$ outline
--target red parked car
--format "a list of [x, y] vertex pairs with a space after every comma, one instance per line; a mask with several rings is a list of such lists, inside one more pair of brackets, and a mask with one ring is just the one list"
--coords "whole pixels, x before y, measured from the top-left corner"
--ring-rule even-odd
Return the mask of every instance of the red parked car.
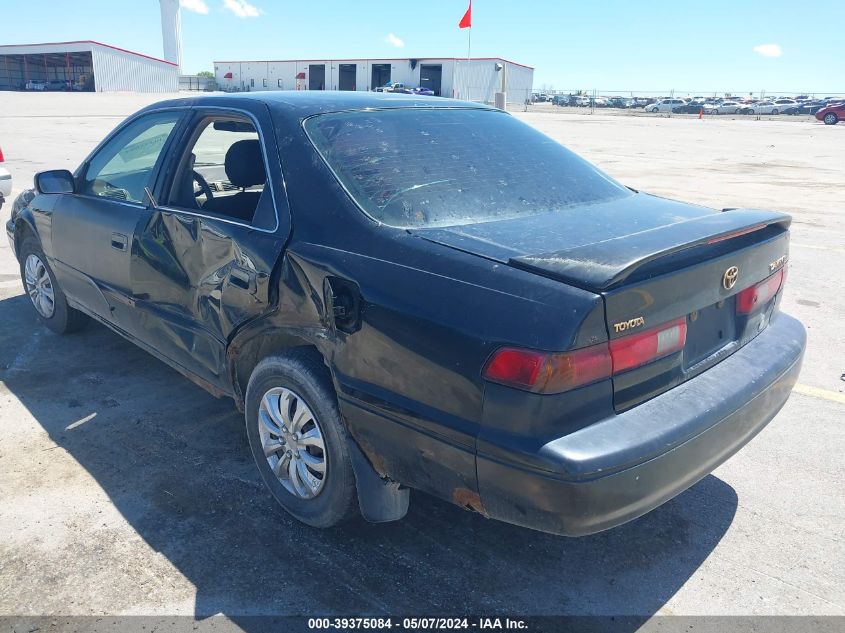
[[841, 103], [831, 104], [819, 110], [815, 115], [816, 118], [828, 125], [833, 125], [837, 123], [841, 120], [845, 119], [845, 102], [839, 102]]

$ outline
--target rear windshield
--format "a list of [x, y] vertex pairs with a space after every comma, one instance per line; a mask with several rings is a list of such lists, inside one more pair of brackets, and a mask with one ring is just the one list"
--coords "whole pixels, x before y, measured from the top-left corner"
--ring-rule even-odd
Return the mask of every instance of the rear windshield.
[[362, 209], [375, 219], [386, 224], [404, 228], [469, 224], [553, 212], [572, 206], [592, 204], [631, 195], [630, 191], [553, 140], [513, 117], [499, 111], [475, 109], [404, 109], [347, 112], [319, 115], [308, 119], [305, 124], [309, 137], [343, 185]]

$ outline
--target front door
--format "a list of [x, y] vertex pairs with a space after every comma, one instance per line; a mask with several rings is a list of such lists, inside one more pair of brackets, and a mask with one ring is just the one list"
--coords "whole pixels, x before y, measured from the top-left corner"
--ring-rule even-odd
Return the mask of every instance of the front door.
[[129, 331], [133, 301], [130, 278], [130, 264], [134, 249], [133, 238], [137, 225], [149, 215], [144, 188], [151, 187], [163, 152], [182, 114], [178, 110], [143, 115], [121, 128], [96, 151], [77, 174], [76, 193], [63, 195], [56, 205], [52, 221], [54, 269], [65, 292], [71, 300], [125, 331]]
[[136, 327], [142, 340], [175, 363], [205, 381], [224, 390], [228, 388], [226, 349], [239, 326], [271, 310], [271, 277], [287, 236], [289, 222], [278, 153], [267, 108], [256, 102], [253, 112], [228, 111], [224, 108], [193, 109], [186, 131], [175, 145], [163, 169], [170, 177], [158, 185], [159, 205], [137, 229], [138, 254], [132, 261], [132, 290], [137, 300]]

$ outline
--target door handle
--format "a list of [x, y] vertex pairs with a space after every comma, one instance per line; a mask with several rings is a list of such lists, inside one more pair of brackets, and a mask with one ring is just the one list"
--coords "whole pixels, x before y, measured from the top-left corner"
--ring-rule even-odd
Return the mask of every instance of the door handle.
[[231, 284], [246, 290], [249, 290], [251, 286], [251, 279], [252, 275], [249, 273], [233, 267], [230, 271], [230, 277], [229, 277]]
[[111, 238], [111, 244], [112, 248], [122, 251], [126, 251], [128, 242], [127, 236], [122, 234], [116, 233], [112, 233]]

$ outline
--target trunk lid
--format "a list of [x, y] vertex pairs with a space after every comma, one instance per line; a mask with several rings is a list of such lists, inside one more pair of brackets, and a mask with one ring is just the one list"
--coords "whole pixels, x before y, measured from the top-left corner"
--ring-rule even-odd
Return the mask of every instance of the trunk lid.
[[[639, 194], [626, 199], [528, 218], [459, 227], [413, 231], [420, 237], [558, 280], [603, 295], [608, 336], [610, 341], [682, 318], [686, 320], [686, 344], [682, 352], [613, 376], [616, 409], [627, 409], [707, 369], [743, 345], [765, 327], [771, 314], [772, 304], [744, 316], [736, 311], [736, 294], [764, 280], [785, 265], [788, 249], [788, 229], [791, 219], [787, 214], [755, 209], [738, 209], [722, 212]], [[735, 268], [737, 275], [726, 282], [725, 275]]]

